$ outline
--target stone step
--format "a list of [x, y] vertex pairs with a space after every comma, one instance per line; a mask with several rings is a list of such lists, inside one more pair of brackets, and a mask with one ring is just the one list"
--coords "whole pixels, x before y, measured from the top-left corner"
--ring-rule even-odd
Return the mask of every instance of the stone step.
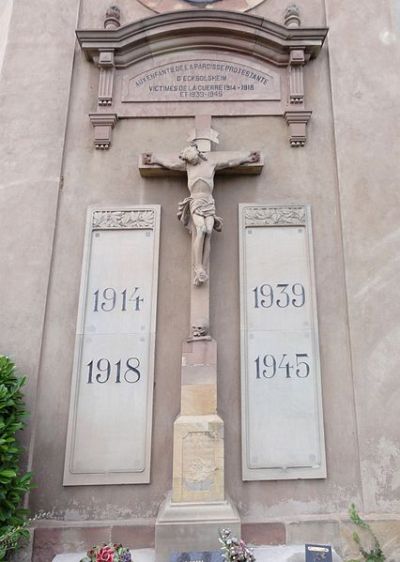
[[[305, 562], [305, 545], [280, 545], [278, 546], [257, 546], [252, 549], [257, 562]], [[131, 550], [132, 562], [154, 562], [155, 558], [155, 553], [154, 549], [139, 549], [135, 550]], [[72, 553], [60, 554], [53, 558], [53, 562], [79, 562], [85, 556], [85, 552]], [[342, 562], [342, 558], [332, 549], [333, 558], [333, 562]]]

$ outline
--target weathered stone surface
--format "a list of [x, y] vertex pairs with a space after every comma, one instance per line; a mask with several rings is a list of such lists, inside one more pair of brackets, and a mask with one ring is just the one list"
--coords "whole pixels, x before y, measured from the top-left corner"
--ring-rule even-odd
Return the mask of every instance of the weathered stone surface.
[[[395, 562], [400, 559], [400, 520], [374, 520], [368, 521], [380, 544], [388, 562]], [[355, 530], [360, 536], [362, 546], [367, 550], [374, 548], [373, 539], [369, 533], [358, 528], [349, 522], [343, 522], [340, 526], [340, 530], [342, 542], [342, 551], [345, 559], [355, 558], [356, 560], [359, 556], [359, 549], [351, 536]]]
[[114, 543], [120, 543], [132, 549], [138, 549], [153, 548], [155, 543], [155, 530], [154, 525], [136, 525], [128, 524], [126, 525], [116, 525], [111, 527], [111, 541]]
[[331, 545], [339, 552], [341, 552], [340, 527], [338, 521], [329, 521], [321, 520], [319, 521], [310, 521], [294, 522], [286, 524], [286, 542], [289, 544], [307, 543], [316, 544], [327, 544]]
[[225, 497], [224, 488], [224, 423], [218, 415], [202, 415], [184, 416], [180, 415], [174, 423], [174, 452], [173, 475], [173, 502], [204, 502], [223, 501]]
[[280, 545], [286, 543], [286, 531], [284, 523], [242, 523], [241, 528], [241, 535], [243, 540], [247, 543], [254, 545]]
[[48, 562], [61, 551], [66, 553], [70, 552], [73, 553], [77, 551], [86, 551], [93, 545], [106, 543], [111, 540], [111, 527], [82, 527], [54, 528], [36, 528], [34, 532], [34, 536], [33, 555], [32, 562]]

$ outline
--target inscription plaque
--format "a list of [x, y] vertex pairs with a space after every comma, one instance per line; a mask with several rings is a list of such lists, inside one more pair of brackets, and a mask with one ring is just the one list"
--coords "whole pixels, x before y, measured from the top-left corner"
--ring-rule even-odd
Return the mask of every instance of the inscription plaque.
[[122, 102], [136, 102], [205, 101], [279, 100], [281, 96], [280, 91], [280, 77], [274, 72], [263, 69], [236, 61], [223, 60], [218, 58], [187, 59], [164, 64], [143, 71], [131, 76], [125, 76], [123, 80]]
[[214, 485], [214, 472], [216, 471], [215, 450], [214, 444], [215, 436], [209, 432], [191, 432], [183, 439], [183, 463], [184, 485], [189, 490], [208, 490]]
[[64, 485], [131, 483], [149, 483], [150, 463], [155, 325], [157, 287], [159, 232], [159, 206], [89, 210], [77, 329], [64, 480]]
[[320, 379], [318, 334], [314, 278], [310, 210], [307, 206], [282, 206], [240, 205], [241, 285], [241, 347], [243, 480], [306, 478], [321, 478], [326, 476]]

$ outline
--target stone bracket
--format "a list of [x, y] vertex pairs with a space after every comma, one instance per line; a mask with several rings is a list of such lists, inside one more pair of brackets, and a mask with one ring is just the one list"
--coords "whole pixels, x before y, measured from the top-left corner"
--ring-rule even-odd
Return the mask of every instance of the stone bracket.
[[117, 114], [111, 113], [90, 113], [89, 116], [91, 122], [94, 128], [94, 144], [96, 149], [105, 150], [109, 148], [111, 144], [111, 140], [112, 130], [116, 123], [118, 118]]
[[290, 109], [285, 112], [284, 116], [289, 127], [289, 139], [291, 147], [300, 147], [304, 146], [307, 138], [306, 128], [307, 124], [311, 117], [312, 112], [303, 110], [294, 110]]
[[98, 65], [99, 69], [98, 103], [99, 107], [112, 106], [114, 77], [115, 73], [114, 60], [114, 55], [113, 51], [104, 51], [100, 52]]
[[303, 70], [305, 62], [305, 57], [304, 50], [300, 49], [292, 49], [290, 53], [289, 76], [289, 104], [304, 104], [304, 87]]

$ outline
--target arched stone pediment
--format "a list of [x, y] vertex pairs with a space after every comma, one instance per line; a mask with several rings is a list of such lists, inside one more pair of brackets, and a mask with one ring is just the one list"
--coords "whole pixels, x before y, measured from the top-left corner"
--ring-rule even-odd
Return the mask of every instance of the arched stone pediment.
[[238, 53], [272, 63], [279, 66], [285, 66], [289, 63], [290, 51], [294, 49], [303, 49], [306, 61], [318, 55], [327, 33], [327, 28], [289, 28], [254, 15], [218, 10], [187, 10], [157, 15], [111, 30], [76, 30], [78, 40], [88, 59], [98, 63], [100, 51], [111, 50], [114, 54], [114, 63], [116, 68], [122, 68], [145, 59], [172, 52], [186, 51], [190, 49], [208, 48]]
[[301, 133], [291, 136], [292, 146], [305, 144], [305, 126], [312, 112], [304, 109], [303, 66], [318, 55], [327, 33], [327, 28], [301, 28], [298, 14], [283, 25], [253, 15], [221, 10], [195, 10], [191, 9], [160, 14], [119, 27], [119, 17], [106, 18], [105, 30], [77, 30], [78, 40], [88, 60], [98, 65], [100, 72], [98, 99], [99, 110], [90, 116], [96, 131], [104, 136], [104, 143], [100, 137], [95, 143], [97, 148], [109, 148], [111, 129], [118, 118], [154, 116], [177, 116], [201, 114], [224, 115], [281, 115], [286, 117], [290, 126]]

